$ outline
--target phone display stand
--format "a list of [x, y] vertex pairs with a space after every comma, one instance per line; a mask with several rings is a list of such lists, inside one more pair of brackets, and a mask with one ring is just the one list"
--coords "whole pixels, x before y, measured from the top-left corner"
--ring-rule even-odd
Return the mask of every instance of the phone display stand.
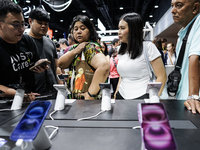
[[61, 84], [55, 84], [53, 85], [56, 90], [58, 91], [57, 94], [55, 105], [54, 110], [63, 110], [65, 106], [65, 99], [68, 93], [67, 90], [66, 86]]
[[159, 99], [158, 93], [162, 85], [162, 83], [160, 82], [150, 82], [147, 87], [146, 93], [150, 93], [149, 94], [150, 103], [159, 103], [160, 102]]
[[102, 95], [101, 108], [102, 111], [106, 111], [111, 110], [111, 92], [110, 94], [111, 87], [110, 83], [100, 83], [99, 85], [102, 92]]
[[25, 90], [23, 89], [19, 89], [21, 88], [17, 89], [12, 103], [11, 110], [16, 110], [21, 109], [24, 97]]
[[37, 136], [36, 137], [32, 142], [33, 148], [36, 150], [45, 150], [51, 147], [52, 144], [51, 140], [50, 140], [45, 128], [42, 126], [39, 131]]

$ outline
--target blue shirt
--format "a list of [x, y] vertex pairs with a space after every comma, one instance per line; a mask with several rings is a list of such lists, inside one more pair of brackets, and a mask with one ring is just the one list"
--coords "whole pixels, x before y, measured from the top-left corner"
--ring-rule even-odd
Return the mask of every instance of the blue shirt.
[[184, 56], [182, 64], [181, 72], [182, 76], [179, 86], [179, 89], [177, 93], [176, 98], [179, 100], [186, 100], [188, 96], [189, 92], [189, 80], [188, 76], [189, 66], [189, 57], [192, 55], [200, 55], [200, 45], [199, 41], [200, 37], [200, 14], [198, 14], [185, 28], [181, 28], [178, 34], [179, 38], [178, 39], [176, 48], [177, 56], [179, 56], [180, 48], [181, 50], [182, 41], [185, 36], [189, 26], [195, 18], [197, 18], [196, 19], [190, 32], [188, 38], [187, 42]]

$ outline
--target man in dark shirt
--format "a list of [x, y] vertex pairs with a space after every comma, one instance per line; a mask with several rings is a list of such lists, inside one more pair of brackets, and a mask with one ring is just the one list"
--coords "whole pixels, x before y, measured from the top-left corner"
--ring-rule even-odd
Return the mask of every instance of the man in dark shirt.
[[49, 66], [49, 70], [44, 70], [46, 71], [40, 74], [35, 74], [36, 92], [37, 92], [42, 95], [47, 95], [52, 94], [52, 96], [47, 98], [49, 99], [50, 98], [55, 99], [57, 94], [57, 90], [53, 87], [53, 84], [57, 84], [58, 82], [63, 85], [63, 82], [59, 81], [56, 75], [57, 74], [61, 74], [61, 71], [57, 64], [57, 53], [55, 45], [52, 40], [48, 38], [45, 36], [47, 32], [49, 26], [48, 25], [49, 20], [50, 22], [50, 17], [47, 12], [43, 9], [38, 7], [30, 12], [29, 17], [29, 22], [31, 30], [28, 34], [33, 38], [37, 45], [38, 49], [38, 53], [41, 59], [42, 58], [47, 58], [51, 63]]
[[40, 95], [36, 93], [32, 93], [35, 91], [34, 76], [34, 72], [39, 73], [40, 73], [46, 69], [40, 68], [42, 67], [35, 68], [33, 73], [28, 69], [33, 66], [38, 59], [39, 59], [37, 55], [36, 46], [32, 38], [27, 35], [23, 35], [24, 30], [26, 25], [22, 14], [22, 10], [20, 6], [9, 0], [1, 0], [0, 3], [0, 90], [4, 92], [4, 96], [9, 97], [13, 97], [17, 91], [14, 89], [9, 87], [10, 84], [14, 84], [25, 83], [27, 92], [32, 92], [29, 94], [28, 100], [34, 100], [36, 95]]

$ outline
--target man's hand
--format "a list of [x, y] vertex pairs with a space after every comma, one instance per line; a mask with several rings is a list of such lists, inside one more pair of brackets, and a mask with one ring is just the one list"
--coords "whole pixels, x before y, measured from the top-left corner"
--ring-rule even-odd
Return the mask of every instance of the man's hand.
[[[40, 66], [41, 65], [34, 67], [33, 71], [36, 73], [40, 73], [44, 72], [44, 71], [49, 69], [49, 66], [47, 65], [42, 65]], [[37, 61], [35, 65], [41, 64], [42, 62], [47, 61], [49, 60], [46, 59], [41, 59]]]
[[184, 104], [187, 109], [192, 111], [193, 114], [196, 114], [196, 110], [199, 114], [200, 112], [200, 102], [197, 100], [191, 99], [189, 99], [185, 101]]
[[35, 100], [35, 96], [40, 96], [40, 94], [31, 92], [32, 93], [25, 94], [24, 98], [24, 102], [31, 102]]

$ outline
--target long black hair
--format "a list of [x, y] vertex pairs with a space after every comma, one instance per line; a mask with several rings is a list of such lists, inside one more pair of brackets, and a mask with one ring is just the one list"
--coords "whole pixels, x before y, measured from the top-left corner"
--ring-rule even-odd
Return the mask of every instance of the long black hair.
[[108, 49], [106, 43], [102, 41], [101, 43], [103, 44], [105, 48], [104, 52], [103, 52], [106, 57], [108, 54]]
[[[75, 17], [74, 17], [72, 22], [70, 26], [70, 32], [71, 30], [73, 34], [73, 29], [76, 22], [80, 21], [81, 22], [89, 29], [90, 33], [90, 34], [89, 40], [96, 42], [98, 38], [98, 35], [95, 28], [93, 24], [87, 16], [83, 15], [79, 15]], [[77, 40], [76, 43], [78, 43]]]
[[126, 13], [128, 14], [124, 14], [120, 19], [121, 20], [125, 20], [123, 21], [127, 22], [129, 30], [128, 43], [129, 44], [123, 43], [121, 43], [121, 46], [119, 50], [119, 54], [125, 54], [127, 51], [129, 54], [131, 59], [134, 59], [141, 55], [141, 54], [143, 50], [143, 23], [141, 18], [139, 14], [135, 13]]

